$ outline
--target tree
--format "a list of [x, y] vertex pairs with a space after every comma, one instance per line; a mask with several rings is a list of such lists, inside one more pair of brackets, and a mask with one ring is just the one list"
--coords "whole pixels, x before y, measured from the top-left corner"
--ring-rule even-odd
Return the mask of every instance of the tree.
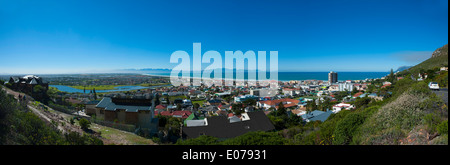
[[356, 108], [360, 108], [369, 104], [371, 100], [371, 98], [370, 98], [366, 96], [367, 97], [359, 98], [358, 98], [355, 100], [355, 104], [354, 104]]
[[394, 75], [392, 67], [389, 75], [388, 81], [393, 82], [394, 78]]
[[93, 88], [94, 100], [97, 100], [97, 96], [96, 93], [95, 88]]
[[365, 116], [359, 113], [351, 113], [343, 118], [343, 119], [338, 121], [334, 132], [334, 137], [333, 144], [343, 145], [344, 144], [348, 144], [352, 141], [353, 135], [359, 126], [364, 123], [365, 119]]
[[276, 116], [288, 115], [287, 114], [287, 113], [286, 109], [282, 103], [281, 102], [278, 106], [278, 108], [276, 112]]
[[242, 112], [242, 105], [244, 104], [240, 103], [237, 103], [232, 105], [232, 109], [231, 109], [234, 114], [236, 115], [240, 115]]
[[36, 93], [41, 93], [45, 90], [44, 89], [41, 85], [37, 85], [33, 87], [33, 92]]
[[198, 109], [200, 106], [200, 104], [198, 103], [194, 103], [193, 106], [194, 109], [197, 110], [198, 110]]
[[176, 106], [176, 110], [182, 110], [182, 105], [179, 103], [177, 103]]
[[91, 122], [84, 118], [81, 118], [79, 121], [79, 123], [81, 127], [81, 129], [85, 130], [89, 129]]

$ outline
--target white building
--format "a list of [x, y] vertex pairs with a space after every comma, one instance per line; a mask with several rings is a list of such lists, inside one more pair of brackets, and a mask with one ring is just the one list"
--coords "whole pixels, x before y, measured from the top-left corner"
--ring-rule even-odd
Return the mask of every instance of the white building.
[[349, 110], [355, 108], [354, 105], [349, 104], [345, 103], [340, 103], [335, 105], [334, 104], [332, 112], [335, 113], [337, 113], [344, 109], [347, 110]]
[[350, 93], [353, 89], [353, 84], [351, 83], [341, 83], [337, 84], [339, 85], [339, 91], [350, 91]]

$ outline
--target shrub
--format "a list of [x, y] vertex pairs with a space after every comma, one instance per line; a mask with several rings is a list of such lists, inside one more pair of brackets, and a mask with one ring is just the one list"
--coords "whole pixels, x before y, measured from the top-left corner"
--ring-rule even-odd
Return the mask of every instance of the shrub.
[[411, 88], [395, 98], [395, 99], [383, 106], [367, 119], [358, 131], [358, 137], [353, 140], [352, 144], [397, 144], [399, 139], [404, 138], [405, 132], [409, 132], [416, 126], [422, 123], [423, 118], [425, 114], [424, 110], [430, 106], [424, 104], [430, 95], [426, 85], [427, 84], [421, 82], [411, 86]]
[[79, 120], [79, 123], [81, 127], [81, 129], [85, 130], [89, 129], [91, 123], [87, 119], [83, 118]]
[[258, 131], [256, 132], [250, 132], [240, 136], [223, 141], [222, 144], [227, 145], [283, 145], [288, 142], [280, 135], [276, 132], [266, 132]]
[[359, 126], [365, 121], [365, 118], [362, 114], [358, 113], [354, 113], [347, 115], [344, 119], [339, 121], [336, 126], [334, 133], [334, 137], [333, 144], [349, 144], [351, 141], [354, 133]]
[[204, 135], [202, 135], [196, 138], [190, 139], [189, 139], [182, 141], [181, 140], [177, 141], [176, 145], [213, 145], [218, 144], [218, 138], [210, 136]]
[[437, 114], [433, 113], [429, 113], [431, 114], [427, 114], [424, 118], [425, 125], [427, 126], [427, 131], [430, 133], [435, 133], [437, 130], [438, 125], [440, 122], [440, 118]]
[[448, 134], [448, 120], [445, 120], [445, 121], [441, 123], [437, 126], [437, 130], [440, 135], [447, 134]]

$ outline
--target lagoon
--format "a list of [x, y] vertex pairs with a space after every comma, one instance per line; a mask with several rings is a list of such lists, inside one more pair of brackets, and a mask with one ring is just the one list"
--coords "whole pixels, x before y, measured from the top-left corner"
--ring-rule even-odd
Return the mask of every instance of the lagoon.
[[[96, 93], [102, 93], [113, 92], [126, 91], [135, 90], [152, 88], [159, 87], [159, 86], [146, 87], [140, 86], [119, 86], [117, 87], [113, 87], [116, 89], [108, 90], [96, 90]], [[54, 87], [61, 91], [71, 93], [84, 93], [84, 90], [82, 89], [78, 89], [63, 85], [49, 85], [50, 87]], [[90, 93], [92, 91], [87, 89], [85, 91], [86, 93]]]

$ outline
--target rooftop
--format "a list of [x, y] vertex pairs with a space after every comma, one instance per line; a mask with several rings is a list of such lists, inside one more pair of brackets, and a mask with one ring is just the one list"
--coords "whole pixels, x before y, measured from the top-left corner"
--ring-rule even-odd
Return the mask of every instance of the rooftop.
[[[105, 97], [95, 106], [98, 108], [103, 108], [106, 110], [113, 111], [120, 110], [118, 109], [124, 110], [127, 112], [137, 112], [140, 110], [149, 111], [153, 110], [152, 109], [151, 105], [147, 105], [152, 103], [147, 103], [146, 102], [147, 106], [143, 106], [143, 103], [138, 103], [146, 100], [140, 99], [137, 101], [139, 99], [118, 99], [120, 100], [114, 99], [114, 100], [109, 97]], [[132, 103], [135, 102], [135, 104]]]

